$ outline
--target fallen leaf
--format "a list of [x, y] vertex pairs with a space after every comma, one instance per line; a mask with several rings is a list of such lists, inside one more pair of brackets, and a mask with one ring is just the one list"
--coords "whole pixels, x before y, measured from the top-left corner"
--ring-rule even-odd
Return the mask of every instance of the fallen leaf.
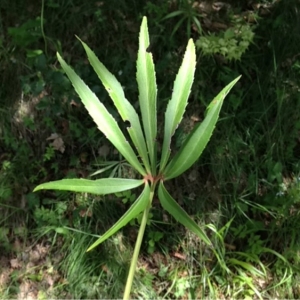
[[186, 260], [186, 255], [185, 254], [181, 254], [181, 253], [176, 252], [172, 254], [174, 255], [173, 256], [182, 260]]
[[37, 263], [41, 258], [41, 256], [39, 252], [40, 251], [34, 250], [29, 253], [30, 257], [31, 258], [29, 258], [32, 263]]
[[21, 268], [22, 265], [21, 264], [18, 258], [14, 258], [16, 259], [12, 259], [10, 260], [10, 264], [13, 269], [16, 269]]
[[50, 288], [52, 288], [55, 282], [55, 280], [52, 275], [51, 277], [49, 274], [45, 274], [44, 276], [44, 280], [46, 281]]
[[224, 242], [225, 247], [230, 250], [236, 250], [236, 246], [234, 245], [229, 244], [225, 243]]
[[60, 136], [56, 133], [52, 133], [46, 140], [53, 140], [58, 138]]
[[37, 244], [36, 247], [36, 249], [39, 253], [41, 257], [41, 258], [45, 258], [46, 254], [47, 255], [49, 251], [49, 246], [45, 246], [41, 244]]
[[54, 140], [52, 141], [54, 142], [50, 143], [54, 149], [61, 152], [62, 153], [64, 153], [65, 149], [64, 141], [63, 140], [60, 135], [57, 134], [57, 133], [53, 133], [46, 139], [49, 140]]
[[82, 209], [79, 213], [80, 216], [83, 217], [87, 216], [88, 217], [92, 217], [92, 210], [90, 209], [84, 210], [86, 209]]
[[0, 288], [2, 288], [2, 289], [6, 287], [8, 284], [10, 280], [10, 273], [11, 273], [7, 268], [6, 270], [2, 270], [0, 276]]
[[24, 281], [20, 284], [19, 289], [19, 291], [17, 299], [20, 300], [25, 300], [23, 299], [30, 300], [34, 300], [38, 299], [38, 292], [33, 282], [29, 281]]
[[108, 274], [112, 274], [111, 273], [107, 266], [105, 265], [104, 265], [101, 267], [104, 272]]

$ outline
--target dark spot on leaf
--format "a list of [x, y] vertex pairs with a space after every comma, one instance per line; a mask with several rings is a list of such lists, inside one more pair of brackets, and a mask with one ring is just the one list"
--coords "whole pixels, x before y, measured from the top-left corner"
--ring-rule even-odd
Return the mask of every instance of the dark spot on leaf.
[[152, 47], [153, 46], [149, 45], [146, 50], [146, 52], [150, 53], [152, 48]]

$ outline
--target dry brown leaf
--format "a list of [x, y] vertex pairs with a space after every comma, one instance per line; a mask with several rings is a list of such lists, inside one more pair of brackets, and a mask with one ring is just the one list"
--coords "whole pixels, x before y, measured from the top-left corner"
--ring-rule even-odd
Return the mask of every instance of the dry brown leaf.
[[11, 271], [7, 269], [6, 270], [2, 270], [0, 276], [0, 288], [5, 288], [9, 282], [10, 280], [10, 275]]
[[45, 140], [53, 140], [53, 142], [49, 144], [52, 145], [54, 149], [61, 152], [62, 153], [64, 153], [65, 149], [64, 141], [63, 140], [60, 135], [56, 134], [58, 133], [53, 133]]
[[53, 140], [58, 138], [60, 136], [56, 133], [52, 133], [46, 140]]
[[82, 209], [81, 211], [80, 209], [79, 215], [82, 217], [87, 217], [85, 216], [89, 217], [92, 217], [92, 210], [90, 209], [84, 210], [86, 209]]
[[187, 277], [189, 274], [187, 270], [185, 270], [178, 273], [179, 278], [182, 277]]
[[22, 265], [18, 258], [14, 258], [16, 259], [11, 259], [10, 262], [11, 267], [14, 269], [22, 268], [21, 267]]
[[61, 152], [62, 153], [64, 153], [65, 149], [64, 142], [60, 136], [59, 138], [55, 139], [51, 144], [55, 150], [57, 150]]
[[45, 246], [41, 244], [37, 244], [36, 246], [36, 250], [39, 252], [41, 257], [44, 258], [49, 251], [49, 246]]
[[176, 253], [173, 253], [173, 256], [182, 260], [186, 260], [186, 255], [178, 252], [174, 252]]
[[46, 281], [50, 288], [52, 288], [55, 282], [55, 279], [49, 274], [45, 274], [43, 277], [45, 281]]
[[111, 274], [110, 270], [108, 269], [107, 265], [102, 265], [102, 267], [101, 267], [104, 272], [108, 274]]
[[28, 262], [26, 265], [26, 272], [31, 272], [32, 270], [35, 266], [36, 265], [32, 262]]
[[44, 246], [41, 244], [37, 244], [34, 250], [31, 250], [29, 253], [29, 258], [31, 262], [35, 263], [45, 258], [45, 257], [49, 251], [49, 247], [45, 246]]
[[30, 300], [34, 300], [38, 299], [38, 292], [33, 282], [29, 281], [23, 281], [20, 285], [19, 287], [18, 300], [25, 300], [23, 299]]
[[231, 244], [224, 243], [224, 245], [227, 249], [232, 250], [236, 250], [236, 246]]
[[36, 263], [41, 259], [41, 255], [40, 255], [39, 251], [35, 250], [32, 250], [29, 254], [30, 258], [29, 258], [32, 263]]

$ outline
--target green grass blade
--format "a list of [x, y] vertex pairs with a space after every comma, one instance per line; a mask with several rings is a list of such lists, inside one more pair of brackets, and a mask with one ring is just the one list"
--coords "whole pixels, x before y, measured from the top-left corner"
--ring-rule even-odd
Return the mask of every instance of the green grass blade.
[[146, 175], [146, 171], [142, 166], [133, 150], [130, 145], [126, 140], [124, 135], [120, 129], [116, 121], [99, 100], [96, 96], [90, 89], [72, 69], [72, 68], [68, 66], [61, 56], [57, 53], [58, 60], [72, 83], [77, 93], [80, 97], [84, 105], [98, 127], [117, 149], [134, 168], [142, 175]]
[[206, 243], [207, 245], [211, 245], [211, 242], [205, 233], [197, 224], [181, 207], [172, 197], [165, 188], [162, 182], [159, 185], [158, 192], [158, 196], [161, 204], [163, 208], [171, 214], [174, 218], [188, 229], [194, 233]]
[[[237, 281], [238, 280], [242, 286], [246, 285], [256, 294], [258, 299], [262, 300], [264, 299], [261, 294], [258, 290], [254, 285], [252, 282], [252, 278], [247, 275], [249, 274], [247, 274], [240, 269], [236, 267], [235, 268], [239, 274], [240, 275], [235, 275]], [[252, 299], [254, 298], [252, 295]]]
[[132, 140], [147, 170], [150, 171], [150, 167], [149, 163], [148, 154], [144, 137], [140, 122], [139, 117], [131, 103], [127, 100], [125, 96], [124, 91], [120, 83], [112, 73], [102, 64], [94, 53], [84, 42], [79, 39], [81, 42], [85, 50], [91, 65], [109, 94], [123, 121], [129, 121], [130, 125], [127, 129]]
[[119, 220], [94, 243], [86, 250], [90, 251], [104, 241], [123, 227], [134, 218], [139, 215], [142, 211], [144, 211], [149, 203], [150, 199], [150, 188], [148, 184], [147, 182], [143, 191], [139, 197], [132, 205], [129, 209]]
[[139, 100], [142, 117], [143, 125], [144, 130], [148, 148], [150, 160], [152, 168], [152, 173], [156, 172], [155, 171], [156, 161], [156, 147], [157, 123], [156, 106], [157, 90], [155, 72], [152, 54], [146, 51], [150, 44], [149, 39], [149, 35], [147, 25], [147, 18], [144, 16], [141, 26], [139, 38], [139, 46], [137, 62], [137, 80], [139, 92]]
[[164, 179], [167, 180], [178, 176], [191, 167], [200, 156], [205, 148], [211, 136], [216, 124], [219, 117], [219, 113], [221, 109], [224, 99], [231, 89], [239, 79], [241, 77], [238, 77], [225, 87], [215, 98], [209, 105], [207, 109], [207, 113], [205, 118], [203, 122], [197, 126], [195, 128], [189, 135], [179, 151], [167, 166], [164, 172]]
[[88, 176], [91, 177], [92, 177], [100, 174], [114, 167], [119, 165], [119, 162], [113, 162], [115, 163], [111, 163], [93, 173]]
[[160, 164], [160, 172], [162, 172], [166, 165], [170, 154], [171, 139], [175, 131], [182, 119], [188, 100], [194, 78], [194, 76], [196, 61], [195, 46], [191, 38], [186, 49], [182, 64], [176, 77], [174, 84], [173, 90], [172, 97], [168, 104], [165, 115], [165, 119], [164, 138], [162, 149], [162, 156]]
[[34, 192], [41, 190], [49, 189], [54, 190], [62, 190], [76, 192], [84, 192], [94, 194], [109, 194], [123, 191], [132, 189], [137, 187], [143, 184], [143, 180], [128, 179], [110, 178], [106, 178], [104, 179], [95, 180], [81, 179], [66, 179], [44, 183], [37, 186], [34, 190]]
[[177, 11], [175, 11], [171, 13], [170, 13], [161, 20], [164, 20], [175, 17], [179, 15], [181, 15], [185, 12], [181, 10]]
[[262, 271], [258, 269], [250, 263], [236, 259], [237, 258], [229, 258], [228, 261], [228, 263], [232, 264], [234, 266], [240, 266], [246, 270], [247, 271], [251, 273], [256, 276], [260, 276], [261, 277], [266, 275], [262, 272]]

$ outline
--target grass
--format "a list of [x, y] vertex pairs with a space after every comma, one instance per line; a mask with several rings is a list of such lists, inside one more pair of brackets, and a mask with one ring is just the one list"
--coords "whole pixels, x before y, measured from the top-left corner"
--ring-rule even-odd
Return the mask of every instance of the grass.
[[[94, 239], [93, 235], [101, 235], [129, 206], [118, 198], [94, 198], [66, 194], [48, 193], [39, 198], [31, 193], [34, 186], [40, 182], [70, 176], [87, 176], [97, 170], [96, 162], [120, 159], [117, 154], [110, 151], [103, 157], [97, 152], [106, 141], [94, 131], [68, 83], [63, 78], [55, 63], [54, 52], [62, 48], [65, 56], [75, 59], [80, 75], [85, 77], [102, 99], [106, 99], [102, 88], [83, 60], [74, 33], [83, 38], [121, 81], [131, 100], [136, 98], [134, 55], [137, 45], [138, 25], [143, 14], [148, 13], [150, 30], [153, 34], [153, 52], [156, 63], [158, 80], [163, 90], [159, 96], [163, 107], [172, 82], [187, 32], [185, 25], [177, 30], [172, 39], [168, 39], [178, 19], [161, 21], [162, 13], [156, 1], [150, 6], [142, 1], [131, 1], [116, 10], [113, 2], [104, 4], [74, 1], [60, 1], [57, 7], [46, 4], [44, 29], [47, 40], [47, 54], [38, 24], [27, 32], [37, 38], [29, 46], [17, 45], [6, 29], [41, 16], [41, 8], [20, 1], [8, 9], [8, 2], [1, 1], [0, 52], [2, 77], [1, 82], [1, 116], [0, 163], [0, 207], [2, 218], [0, 225], [1, 252], [0, 277], [0, 298], [15, 298], [26, 288], [25, 282], [38, 289], [34, 298], [121, 298], [137, 229], [133, 223], [90, 254], [84, 252]], [[134, 298], [182, 299], [187, 298], [296, 298], [300, 297], [299, 276], [299, 140], [299, 113], [298, 88], [299, 75], [297, 2], [287, 5], [283, 2], [276, 5], [270, 14], [260, 20], [256, 29], [254, 43], [238, 62], [222, 62], [216, 57], [200, 56], [188, 116], [192, 117], [196, 110], [200, 120], [205, 107], [219, 88], [239, 74], [243, 74], [242, 81], [227, 100], [213, 136], [197, 167], [179, 178], [171, 189], [186, 210], [193, 215], [214, 241], [214, 249], [205, 248], [202, 242], [176, 224], [171, 217], [161, 212], [160, 207], [155, 205], [146, 236], [133, 290]], [[16, 107], [9, 104], [20, 100], [22, 90], [24, 102], [39, 99], [35, 115], [17, 125], [13, 120]], [[66, 149], [64, 153], [50, 146], [47, 138], [54, 132], [61, 134]], [[31, 258], [33, 252], [47, 245], [48, 255], [40, 257], [38, 263]], [[41, 56], [28, 57], [27, 47], [44, 51]], [[172, 7], [165, 5], [165, 15], [172, 12]], [[34, 272], [26, 269], [27, 263], [33, 264]], [[23, 12], [21, 17], [15, 18], [17, 10]], [[162, 234], [162, 238], [155, 239], [155, 232]], [[20, 266], [14, 265], [12, 259], [17, 259]], [[181, 143], [179, 134], [175, 143]], [[11, 279], [4, 280], [6, 272]], [[28, 260], [22, 259], [28, 254]]]

